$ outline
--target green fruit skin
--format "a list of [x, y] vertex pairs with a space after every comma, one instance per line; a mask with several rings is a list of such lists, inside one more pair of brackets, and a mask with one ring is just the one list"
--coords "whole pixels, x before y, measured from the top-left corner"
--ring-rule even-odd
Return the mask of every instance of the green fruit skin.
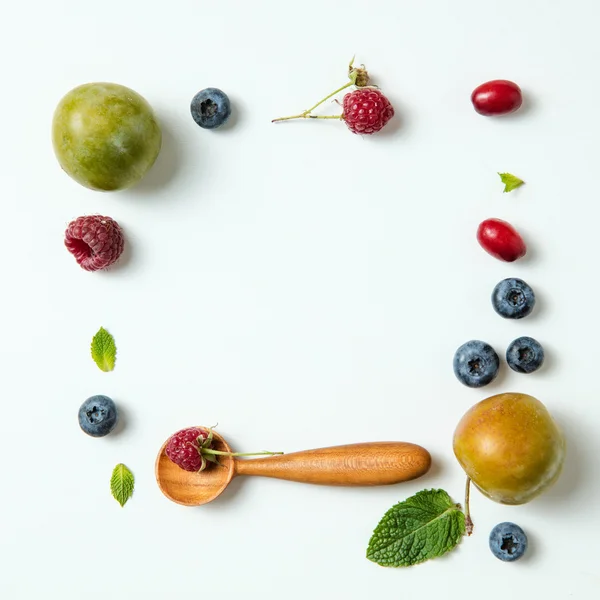
[[463, 416], [454, 433], [453, 445], [455, 456], [476, 487], [487, 497], [502, 504], [515, 505], [527, 503], [549, 488], [559, 477], [564, 461], [566, 449], [564, 437], [547, 409], [539, 400], [526, 394], [504, 393], [487, 398], [474, 406]]
[[134, 91], [124, 86], [111, 83], [88, 83], [75, 88], [66, 94], [59, 103], [54, 114], [52, 128], [52, 138], [55, 154], [63, 170], [78, 183], [93, 190], [108, 191], [122, 190], [138, 183], [154, 163], [161, 149], [162, 139], [161, 130], [151, 107], [145, 99]]

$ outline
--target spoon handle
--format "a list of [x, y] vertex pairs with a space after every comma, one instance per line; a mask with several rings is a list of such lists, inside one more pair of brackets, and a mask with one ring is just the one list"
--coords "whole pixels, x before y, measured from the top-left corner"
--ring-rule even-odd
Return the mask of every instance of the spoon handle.
[[249, 475], [275, 478], [305, 483], [345, 486], [369, 486], [393, 484], [418, 478], [426, 473], [432, 464], [429, 452], [418, 445], [402, 442], [374, 442], [330, 447], [256, 459], [235, 460], [236, 475]]

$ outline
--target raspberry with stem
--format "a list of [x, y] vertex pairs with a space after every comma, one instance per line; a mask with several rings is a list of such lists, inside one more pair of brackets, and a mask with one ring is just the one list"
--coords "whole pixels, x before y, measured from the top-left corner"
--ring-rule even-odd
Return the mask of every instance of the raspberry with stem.
[[[360, 135], [376, 133], [382, 129], [394, 115], [394, 109], [386, 96], [375, 86], [369, 86], [369, 77], [364, 65], [357, 67], [353, 67], [354, 57], [348, 67], [349, 82], [332, 92], [313, 106], [301, 113], [272, 120], [274, 122], [305, 118], [316, 119], [332, 119], [344, 121], [351, 132]], [[342, 115], [313, 115], [312, 111], [329, 99], [351, 86], [355, 86], [354, 90], [350, 91], [344, 95], [342, 106]]]
[[203, 472], [207, 467], [209, 462], [219, 465], [218, 456], [238, 457], [283, 454], [283, 452], [271, 452], [267, 451], [252, 453], [227, 452], [216, 450], [212, 447], [214, 439], [213, 428], [190, 427], [177, 432], [169, 439], [164, 452], [170, 460], [186, 471]]
[[363, 64], [359, 67], [354, 67], [354, 61], [355, 57], [353, 57], [348, 66], [348, 76], [350, 81], [329, 94], [310, 108], [299, 114], [273, 119], [272, 122], [277, 122], [302, 118], [323, 119], [336, 119], [341, 120], [343, 115], [324, 116], [311, 114], [313, 110], [334, 96], [346, 89], [352, 86], [359, 88], [368, 86], [369, 80], [369, 75]]

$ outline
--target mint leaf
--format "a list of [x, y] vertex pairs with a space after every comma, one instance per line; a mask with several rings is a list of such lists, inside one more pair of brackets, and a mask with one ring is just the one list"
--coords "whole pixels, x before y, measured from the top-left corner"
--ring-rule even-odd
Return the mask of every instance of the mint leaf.
[[97, 365], [102, 371], [107, 372], [114, 370], [116, 355], [116, 347], [114, 339], [112, 335], [102, 327], [101, 327], [93, 338], [91, 345], [91, 354], [93, 359]]
[[505, 187], [503, 191], [505, 193], [510, 192], [524, 184], [525, 182], [519, 178], [509, 173], [498, 173], [501, 179], [502, 183], [504, 183]]
[[454, 504], [448, 494], [443, 489], [422, 491], [404, 501], [397, 504], [387, 511], [375, 529], [368, 546], [367, 553], [368, 559], [382, 566], [391, 567], [404, 567], [414, 565], [445, 554], [457, 545], [465, 533], [465, 517], [459, 504]]
[[120, 463], [114, 468], [110, 482], [110, 486], [112, 495], [119, 503], [122, 508], [131, 497], [134, 489], [134, 477], [132, 473], [124, 464]]

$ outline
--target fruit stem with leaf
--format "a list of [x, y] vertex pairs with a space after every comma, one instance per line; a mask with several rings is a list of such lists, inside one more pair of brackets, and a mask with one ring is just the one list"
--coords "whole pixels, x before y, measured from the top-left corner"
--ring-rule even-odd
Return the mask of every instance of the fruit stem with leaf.
[[346, 89], [352, 86], [361, 87], [367, 86], [369, 82], [369, 76], [364, 66], [358, 67], [353, 66], [354, 60], [354, 56], [349, 64], [348, 71], [348, 76], [350, 81], [329, 94], [319, 101], [312, 107], [299, 114], [273, 119], [272, 122], [276, 122], [302, 118], [323, 119], [342, 119], [342, 115], [323, 116], [311, 114], [313, 110], [329, 99]]
[[473, 533], [474, 525], [470, 515], [470, 492], [471, 478], [467, 477], [466, 481], [465, 490], [465, 505], [464, 509], [465, 519], [465, 529], [468, 536], [469, 536]]

